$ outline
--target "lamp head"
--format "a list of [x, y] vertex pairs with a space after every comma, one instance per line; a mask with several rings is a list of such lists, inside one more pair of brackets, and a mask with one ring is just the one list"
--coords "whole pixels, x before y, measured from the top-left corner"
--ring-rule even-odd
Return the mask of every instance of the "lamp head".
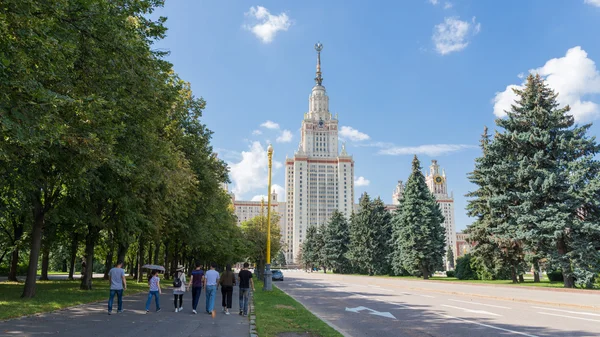
[[273, 153], [273, 148], [271, 144], [269, 144], [267, 151], [270, 155], [271, 154]]

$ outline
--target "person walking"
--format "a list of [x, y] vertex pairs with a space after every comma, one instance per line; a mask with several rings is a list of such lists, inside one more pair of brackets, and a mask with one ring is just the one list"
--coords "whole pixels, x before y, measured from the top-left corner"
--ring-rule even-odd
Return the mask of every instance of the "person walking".
[[255, 291], [254, 285], [252, 277], [252, 273], [248, 269], [249, 265], [246, 261], [243, 266], [243, 269], [239, 272], [238, 276], [239, 282], [239, 302], [240, 308], [239, 315], [248, 316], [248, 304], [250, 292], [250, 286], [252, 289], [252, 291]]
[[174, 302], [175, 312], [179, 312], [183, 310], [183, 296], [186, 290], [186, 279], [183, 266], [179, 265], [176, 270], [176, 274], [174, 276], [173, 286]]
[[118, 304], [117, 313], [121, 313], [123, 310], [123, 303], [122, 299], [123, 295], [123, 291], [127, 289], [125, 274], [122, 261], [118, 261], [114, 268], [111, 268], [108, 274], [110, 286], [110, 294], [108, 304], [108, 315], [112, 315], [114, 296], [117, 295], [118, 300]]
[[216, 263], [211, 263], [210, 270], [207, 271], [204, 278], [204, 283], [206, 299], [206, 312], [213, 315], [213, 317], [217, 314], [214, 310], [214, 305], [216, 293], [218, 289], [219, 273], [215, 270], [216, 266]]
[[235, 284], [235, 276], [231, 268], [231, 265], [228, 264], [225, 271], [221, 274], [220, 279], [222, 298], [222, 305], [223, 309], [221, 310], [227, 315], [231, 314], [228, 310], [232, 308], [232, 303], [233, 287]]
[[192, 308], [193, 308], [192, 312], [197, 315], [197, 307], [201, 293], [203, 284], [204, 277], [204, 273], [199, 262], [196, 262], [196, 269], [192, 273], [190, 281], [188, 287], [192, 289]]
[[152, 298], [154, 295], [155, 299], [156, 312], [161, 312], [160, 305], [160, 297], [158, 296], [162, 294], [160, 284], [160, 280], [158, 276], [158, 270], [152, 270], [151, 274], [148, 281], [149, 287], [149, 292], [146, 304], [146, 313], [149, 313]]

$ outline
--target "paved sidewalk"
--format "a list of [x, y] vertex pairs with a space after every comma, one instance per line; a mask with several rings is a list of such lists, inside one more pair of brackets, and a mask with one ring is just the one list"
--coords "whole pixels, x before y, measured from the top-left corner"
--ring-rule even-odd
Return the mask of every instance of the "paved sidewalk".
[[162, 311], [158, 313], [154, 312], [154, 302], [152, 302], [150, 313], [145, 314], [145, 305], [147, 294], [127, 296], [123, 299], [124, 313], [116, 314], [117, 301], [116, 296], [112, 315], [107, 315], [107, 301], [78, 306], [51, 313], [0, 322], [0, 336], [61, 336], [70, 337], [93, 336], [142, 336], [147, 337], [160, 336], [247, 337], [249, 333], [249, 322], [248, 317], [239, 316], [238, 287], [234, 287], [232, 315], [221, 314], [221, 294], [219, 289], [214, 305], [218, 315], [213, 319], [205, 310], [205, 292], [203, 288], [198, 308], [198, 314], [194, 315], [191, 310], [191, 290], [185, 293], [183, 306], [185, 311], [178, 313], [174, 312], [172, 289], [164, 290], [160, 300]]

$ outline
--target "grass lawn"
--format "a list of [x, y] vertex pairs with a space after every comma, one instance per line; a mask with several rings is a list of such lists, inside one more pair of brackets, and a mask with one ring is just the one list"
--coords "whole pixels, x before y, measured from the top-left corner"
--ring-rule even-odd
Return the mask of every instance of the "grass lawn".
[[262, 337], [276, 337], [279, 333], [292, 332], [302, 334], [302, 336], [321, 337], [341, 337], [342, 335], [307, 310], [298, 302], [274, 286], [272, 292], [266, 292], [262, 290], [263, 283], [259, 281], [255, 281], [255, 285], [257, 290], [254, 294], [254, 298], [256, 318], [256, 323], [258, 335]]
[[[94, 279], [93, 285], [94, 289], [90, 291], [79, 290], [80, 280], [72, 281], [63, 280], [57, 281], [38, 281], [37, 284], [36, 296], [32, 299], [20, 299], [24, 283], [8, 282], [0, 282], [0, 320], [33, 314], [47, 312], [81, 304], [93, 302], [101, 300], [108, 300], [109, 290], [109, 286], [108, 282], [101, 279]], [[138, 283], [131, 280], [127, 281], [128, 288], [125, 292], [125, 296], [145, 291], [149, 288], [146, 283]]]

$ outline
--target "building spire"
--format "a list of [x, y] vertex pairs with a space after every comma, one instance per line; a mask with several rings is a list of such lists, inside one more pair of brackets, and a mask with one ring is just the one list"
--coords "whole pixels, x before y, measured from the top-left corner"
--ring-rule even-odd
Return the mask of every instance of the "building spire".
[[317, 52], [317, 58], [316, 75], [315, 80], [317, 85], [321, 86], [323, 80], [321, 71], [321, 67], [320, 54], [323, 48], [323, 45], [319, 42], [317, 42], [314, 47]]

